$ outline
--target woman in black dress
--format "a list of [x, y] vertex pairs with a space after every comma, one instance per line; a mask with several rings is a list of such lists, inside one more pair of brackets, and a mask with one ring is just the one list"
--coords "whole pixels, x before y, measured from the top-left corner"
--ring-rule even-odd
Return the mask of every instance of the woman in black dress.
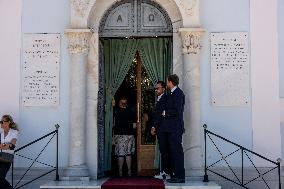
[[134, 154], [135, 150], [134, 126], [134, 118], [133, 114], [127, 106], [127, 99], [125, 98], [121, 98], [119, 102], [119, 107], [115, 110], [114, 115], [115, 119], [114, 132], [114, 136], [115, 154], [118, 158], [119, 176], [122, 176], [122, 169], [124, 161], [125, 158], [128, 170], [128, 176], [132, 175], [131, 174], [131, 156]]

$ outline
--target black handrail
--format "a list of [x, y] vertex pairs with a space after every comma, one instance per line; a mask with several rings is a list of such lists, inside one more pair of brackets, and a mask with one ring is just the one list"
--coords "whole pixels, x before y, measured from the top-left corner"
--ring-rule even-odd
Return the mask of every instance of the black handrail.
[[[204, 130], [205, 152], [205, 160], [204, 173], [204, 177], [203, 182], [207, 182], [209, 181], [208, 176], [208, 171], [217, 175], [244, 188], [249, 189], [247, 185], [252, 182], [259, 178], [261, 178], [267, 187], [267, 188], [271, 189], [270, 188], [266, 181], [263, 177], [265, 175], [273, 170], [278, 169], [278, 175], [279, 189], [281, 189], [281, 185], [280, 164], [281, 160], [280, 158], [275, 161], [269, 159], [238, 144], [227, 139], [208, 130], [207, 131], [207, 126], [205, 123], [203, 126]], [[252, 160], [247, 153], [248, 152], [265, 160], [275, 165], [277, 166], [275, 167], [274, 167], [264, 173], [261, 174]], [[228, 157], [234, 154], [241, 150], [241, 179], [239, 179], [239, 178], [233, 170], [226, 159]], [[208, 137], [221, 156], [222, 158], [208, 166], [207, 165], [207, 137]], [[225, 156], [223, 155], [221, 151], [211, 137], [212, 135], [220, 139], [237, 147], [238, 147], [238, 149], [231, 153]], [[236, 178], [238, 180], [236, 181], [210, 169], [212, 167], [220, 161], [225, 161], [225, 162]], [[257, 172], [258, 176], [250, 180], [245, 183], [244, 180], [244, 156], [246, 156]]]
[[[58, 141], [59, 127], [60, 127], [57, 123], [55, 126], [56, 129], [53, 131], [31, 142], [19, 148], [14, 151], [14, 155], [27, 159], [32, 160], [32, 162], [28, 169], [25, 172], [16, 184], [14, 187], [14, 163], [12, 163], [12, 186], [14, 189], [18, 189], [31, 183], [55, 171], [56, 176], [54, 180], [59, 181], [58, 164], [58, 147], [59, 139]], [[37, 160], [43, 152], [54, 137], [56, 134], [56, 166], [49, 165], [49, 164], [38, 161]], [[45, 165], [49, 167], [53, 168], [53, 169], [23, 184], [19, 186], [17, 185], [20, 183], [27, 173], [31, 168], [35, 162]], [[40, 152], [37, 156], [37, 157], [33, 159], [17, 153], [18, 152], [32, 145], [33, 144], [38, 142], [42, 140], [51, 135], [53, 135], [52, 136], [47, 143]]]

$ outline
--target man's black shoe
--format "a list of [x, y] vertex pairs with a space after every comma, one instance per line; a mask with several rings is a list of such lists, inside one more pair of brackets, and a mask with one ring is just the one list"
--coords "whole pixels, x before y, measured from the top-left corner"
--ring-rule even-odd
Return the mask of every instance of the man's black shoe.
[[167, 179], [167, 182], [172, 183], [185, 183], [185, 179], [177, 178], [170, 178], [172, 179]]

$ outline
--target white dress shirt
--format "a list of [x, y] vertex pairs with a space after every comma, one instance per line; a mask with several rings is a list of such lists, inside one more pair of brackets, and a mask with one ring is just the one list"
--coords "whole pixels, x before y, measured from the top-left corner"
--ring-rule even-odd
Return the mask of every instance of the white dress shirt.
[[177, 87], [177, 86], [173, 87], [171, 90], [171, 95]]

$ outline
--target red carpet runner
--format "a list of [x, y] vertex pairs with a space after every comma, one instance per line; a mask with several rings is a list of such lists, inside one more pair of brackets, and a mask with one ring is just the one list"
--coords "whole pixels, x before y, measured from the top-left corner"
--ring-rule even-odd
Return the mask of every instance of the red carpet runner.
[[125, 178], [112, 178], [108, 180], [104, 183], [102, 184], [101, 189], [165, 189], [165, 186], [162, 180], [152, 178], [140, 177], [135, 178], [127, 177]]

